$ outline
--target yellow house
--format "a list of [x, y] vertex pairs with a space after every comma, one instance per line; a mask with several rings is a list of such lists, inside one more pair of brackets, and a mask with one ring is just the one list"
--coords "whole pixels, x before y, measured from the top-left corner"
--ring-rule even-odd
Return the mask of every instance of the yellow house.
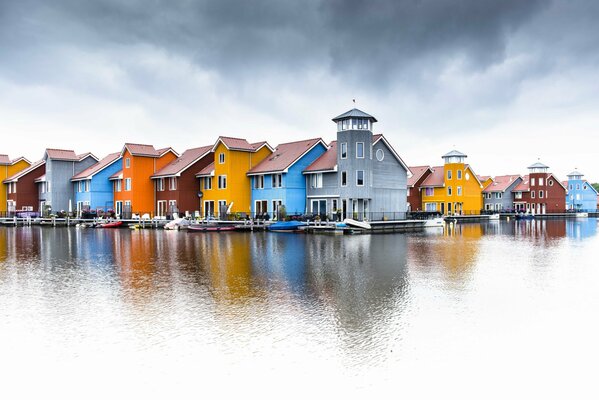
[[421, 185], [422, 205], [422, 210], [430, 212], [438, 212], [445, 215], [461, 214], [462, 215], [472, 215], [479, 214], [483, 207], [483, 200], [482, 193], [484, 186], [469, 164], [465, 164], [466, 155], [458, 151], [454, 150], [443, 156], [444, 162], [444, 166], [432, 167], [433, 172], [429, 175]]
[[203, 169], [195, 175], [200, 179], [200, 198], [202, 213], [205, 217], [212, 216], [224, 219], [226, 214], [243, 213], [250, 214], [251, 208], [251, 193], [250, 178], [245, 174], [274, 151], [272, 147], [266, 142], [262, 142], [250, 144], [245, 139], [225, 137], [219, 137], [212, 149], [214, 153], [214, 162]]
[[[9, 210], [8, 197], [7, 195], [9, 190], [13, 190], [13, 186], [1, 183], [6, 179], [31, 166], [31, 162], [30, 162], [22, 156], [14, 160], [9, 159], [8, 155], [0, 154], [0, 215], [4, 215]], [[14, 209], [9, 211], [15, 211]]]

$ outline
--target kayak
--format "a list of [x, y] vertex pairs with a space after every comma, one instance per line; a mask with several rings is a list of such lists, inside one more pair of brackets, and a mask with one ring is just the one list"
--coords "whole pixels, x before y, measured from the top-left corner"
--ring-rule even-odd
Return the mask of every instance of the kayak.
[[272, 224], [268, 226], [268, 230], [273, 231], [277, 231], [281, 232], [288, 231], [295, 231], [307, 225], [306, 223], [298, 221], [283, 221], [281, 222], [277, 222]]

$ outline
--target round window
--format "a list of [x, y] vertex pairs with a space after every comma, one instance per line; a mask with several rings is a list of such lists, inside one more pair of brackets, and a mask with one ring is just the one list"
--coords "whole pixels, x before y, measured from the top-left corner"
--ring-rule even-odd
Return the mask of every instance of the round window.
[[553, 186], [553, 180], [549, 180], [548, 183], [550, 186]]
[[383, 161], [384, 157], [384, 151], [382, 149], [378, 149], [376, 152], [376, 157], [378, 161]]
[[470, 179], [470, 174], [467, 172], [465, 175], [465, 179], [468, 180]]
[[587, 185], [584, 185], [583, 188], [583, 190], [587, 190]]

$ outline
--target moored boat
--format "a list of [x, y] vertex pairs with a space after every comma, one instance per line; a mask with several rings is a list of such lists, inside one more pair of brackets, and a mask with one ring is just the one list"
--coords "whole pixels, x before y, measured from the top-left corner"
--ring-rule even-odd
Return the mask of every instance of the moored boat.
[[233, 231], [236, 229], [235, 226], [227, 226], [211, 225], [191, 224], [187, 226], [188, 233], [189, 232], [218, 232]]
[[123, 222], [121, 221], [113, 221], [111, 222], [110, 222], [99, 225], [99, 227], [104, 228], [115, 228], [121, 226]]
[[526, 213], [519, 213], [521, 214], [517, 214], [515, 217], [516, 220], [531, 220], [535, 218], [534, 214]]
[[296, 231], [308, 225], [306, 223], [298, 221], [282, 221], [271, 224], [266, 228], [271, 231], [283, 232], [287, 232]]
[[370, 224], [368, 222], [364, 221], [358, 221], [353, 219], [347, 218], [343, 221], [343, 222], [350, 227], [353, 228], [368, 229], [368, 230], [372, 228]]
[[434, 218], [426, 220], [423, 226], [428, 228], [429, 227], [444, 227], [445, 223], [444, 218], [440, 217], [438, 218]]

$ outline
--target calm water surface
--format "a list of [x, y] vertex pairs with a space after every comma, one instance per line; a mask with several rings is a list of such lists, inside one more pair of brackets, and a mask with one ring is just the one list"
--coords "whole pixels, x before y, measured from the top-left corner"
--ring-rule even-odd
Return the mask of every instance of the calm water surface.
[[583, 398], [597, 393], [595, 374], [599, 351], [599, 277], [597, 219], [464, 224], [445, 231], [385, 235], [329, 236], [262, 233], [199, 233], [61, 228], [0, 228], [0, 380], [5, 398], [99, 398], [128, 396], [158, 398], [234, 397], [259, 398], [320, 396], [378, 397], [387, 396], [474, 398], [552, 397]]

